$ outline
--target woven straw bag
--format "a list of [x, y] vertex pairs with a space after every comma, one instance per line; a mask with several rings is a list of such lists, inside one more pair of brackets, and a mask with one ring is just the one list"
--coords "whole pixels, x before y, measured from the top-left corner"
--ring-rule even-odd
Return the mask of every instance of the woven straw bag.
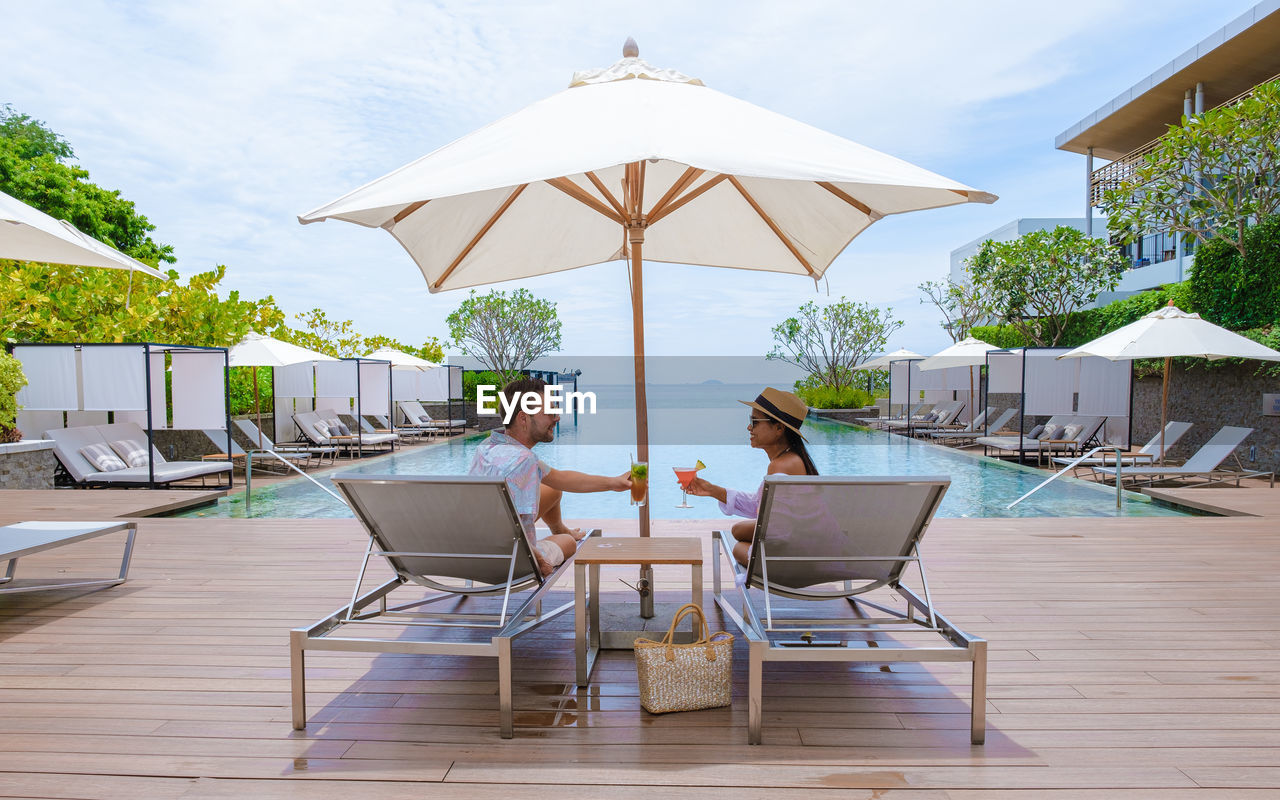
[[[634, 644], [641, 705], [647, 711], [654, 714], [729, 706], [731, 702], [732, 652], [734, 637], [724, 631], [710, 636], [707, 623], [700, 606], [689, 602], [677, 612], [662, 642], [642, 638], [636, 639]], [[697, 642], [686, 644], [673, 644], [674, 634], [683, 617], [694, 614], [700, 634]]]

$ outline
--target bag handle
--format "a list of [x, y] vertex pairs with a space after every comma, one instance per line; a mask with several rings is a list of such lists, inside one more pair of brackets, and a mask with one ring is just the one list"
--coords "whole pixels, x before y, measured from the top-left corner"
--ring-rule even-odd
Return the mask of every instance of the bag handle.
[[681, 607], [675, 616], [666, 634], [660, 644], [673, 645], [675, 633], [680, 622], [687, 616], [696, 615], [695, 629], [700, 630], [699, 637], [693, 644], [699, 644], [709, 642], [710, 638], [709, 628], [701, 606], [694, 603], [687, 603]]

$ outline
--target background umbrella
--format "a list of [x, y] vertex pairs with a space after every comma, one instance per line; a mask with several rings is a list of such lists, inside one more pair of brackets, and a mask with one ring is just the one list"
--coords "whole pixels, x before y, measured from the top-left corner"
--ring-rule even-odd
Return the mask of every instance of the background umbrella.
[[250, 367], [254, 392], [255, 412], [259, 437], [258, 447], [262, 449], [261, 429], [262, 425], [261, 419], [258, 384], [256, 377], [258, 367], [272, 367], [272, 384], [274, 388], [274, 368], [315, 361], [336, 361], [333, 357], [257, 333], [250, 333], [228, 351], [228, 362], [230, 367]]
[[132, 272], [142, 272], [156, 278], [165, 279], [165, 274], [83, 233], [69, 223], [55, 218], [24, 203], [4, 192], [0, 192], [0, 258], [44, 263], [131, 270], [125, 305], [128, 309], [131, 294]]
[[[993, 203], [995, 197], [892, 157], [705, 87], [701, 81], [641, 61], [634, 41], [628, 40], [621, 60], [609, 68], [574, 74], [569, 88], [476, 131], [299, 218], [303, 224], [334, 218], [389, 231], [414, 258], [432, 292], [535, 276], [618, 259], [629, 259], [633, 330], [637, 447], [638, 460], [648, 461], [643, 312], [642, 259], [798, 274], [817, 280], [848, 243], [872, 223], [888, 215], [971, 202]], [[649, 508], [640, 506], [640, 535], [649, 535]]]
[[1161, 404], [1160, 458], [1163, 463], [1165, 453], [1164, 430], [1167, 423], [1167, 409], [1171, 362], [1173, 357], [1196, 357], [1214, 360], [1225, 358], [1243, 358], [1274, 361], [1280, 361], [1280, 353], [1247, 338], [1204, 320], [1197, 314], [1184, 312], [1171, 304], [1148, 314], [1136, 321], [1065, 353], [1058, 359], [1097, 356], [1113, 360], [1126, 360], [1164, 358]]
[[365, 358], [378, 360], [389, 361], [394, 369], [409, 369], [423, 371], [439, 368], [441, 365], [393, 348], [385, 347], [368, 354]]
[[917, 366], [922, 371], [962, 367], [969, 367], [969, 400], [970, 420], [976, 415], [974, 400], [973, 367], [985, 365], [988, 351], [1001, 349], [972, 337], [967, 338], [948, 347], [938, 353], [923, 360]]

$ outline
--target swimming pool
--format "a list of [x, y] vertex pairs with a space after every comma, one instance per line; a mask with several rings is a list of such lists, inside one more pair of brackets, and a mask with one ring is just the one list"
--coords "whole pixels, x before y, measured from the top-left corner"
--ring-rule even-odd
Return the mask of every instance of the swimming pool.
[[[811, 418], [804, 425], [812, 457], [821, 473], [848, 475], [949, 475], [952, 481], [938, 514], [944, 517], [1047, 517], [1182, 516], [1182, 512], [1154, 503], [1143, 495], [1126, 491], [1122, 509], [1116, 509], [1114, 489], [1079, 480], [1062, 478], [1011, 510], [1004, 507], [1048, 476], [1040, 470], [874, 431]], [[690, 465], [700, 458], [708, 467], [701, 475], [717, 484], [754, 491], [768, 465], [764, 454], [745, 445], [657, 444], [650, 447], [650, 493], [652, 519], [702, 519], [720, 517], [717, 504], [708, 498], [690, 498], [691, 509], [675, 508], [682, 496], [670, 467]], [[351, 517], [348, 509], [303, 478], [254, 489], [250, 515], [246, 512], [243, 492], [220, 499], [216, 505], [182, 512], [179, 517]], [[332, 473], [389, 474], [463, 474], [485, 433], [431, 445], [407, 447], [383, 459], [347, 464], [312, 474], [324, 483]], [[553, 443], [537, 445], [536, 453], [554, 468], [619, 475], [628, 469], [632, 447], [614, 444], [583, 444], [584, 429], [565, 422]], [[636, 514], [625, 493], [565, 495], [565, 518], [630, 518]]]

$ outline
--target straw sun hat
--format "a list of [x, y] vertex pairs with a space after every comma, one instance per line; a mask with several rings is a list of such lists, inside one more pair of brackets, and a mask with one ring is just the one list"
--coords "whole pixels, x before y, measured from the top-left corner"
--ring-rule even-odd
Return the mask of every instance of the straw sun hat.
[[795, 394], [770, 387], [766, 387], [754, 401], [738, 401], [762, 413], [805, 438], [799, 429], [808, 413], [808, 405]]

